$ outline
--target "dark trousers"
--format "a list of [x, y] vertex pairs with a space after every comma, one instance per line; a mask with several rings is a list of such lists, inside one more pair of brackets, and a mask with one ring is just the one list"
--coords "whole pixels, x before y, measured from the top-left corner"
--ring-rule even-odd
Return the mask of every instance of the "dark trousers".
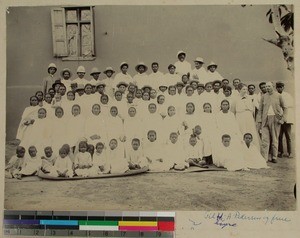
[[287, 147], [287, 150], [288, 154], [291, 154], [291, 124], [289, 123], [285, 123], [281, 125], [279, 137], [278, 152], [282, 154], [283, 152], [283, 136], [285, 135]]

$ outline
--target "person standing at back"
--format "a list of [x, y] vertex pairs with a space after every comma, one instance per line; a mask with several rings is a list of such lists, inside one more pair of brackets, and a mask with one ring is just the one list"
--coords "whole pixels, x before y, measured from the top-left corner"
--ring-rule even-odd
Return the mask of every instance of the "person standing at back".
[[176, 69], [176, 74], [179, 74], [181, 76], [184, 74], [189, 74], [189, 73], [191, 70], [191, 65], [190, 63], [186, 61], [186, 53], [183, 51], [179, 51], [177, 54], [178, 61], [174, 63], [174, 65]]
[[294, 104], [292, 96], [288, 93], [284, 91], [284, 86], [285, 86], [283, 82], [277, 82], [276, 85], [277, 92], [281, 95], [285, 104], [286, 108], [286, 116], [285, 121], [281, 126], [279, 135], [278, 156], [278, 157], [282, 157], [283, 155], [283, 138], [284, 134], [286, 138], [287, 150], [287, 157], [292, 158], [291, 143], [291, 127], [294, 122], [295, 115], [294, 114]]
[[[266, 82], [266, 89], [267, 93], [262, 96], [259, 107], [257, 118], [258, 125], [261, 130], [262, 137], [261, 152], [266, 161], [268, 160], [273, 163], [277, 163], [278, 149], [278, 141], [280, 130], [280, 126], [285, 122], [286, 118], [286, 107], [284, 101], [282, 97], [278, 92], [274, 91], [273, 84], [270, 82]], [[271, 153], [271, 157], [269, 160], [269, 150]], [[271, 145], [271, 151], [270, 148], [270, 143]]]

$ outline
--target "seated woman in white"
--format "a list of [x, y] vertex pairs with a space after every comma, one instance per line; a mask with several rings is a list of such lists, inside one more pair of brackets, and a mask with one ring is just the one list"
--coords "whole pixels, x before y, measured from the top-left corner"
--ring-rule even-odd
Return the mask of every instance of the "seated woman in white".
[[170, 164], [171, 163], [167, 162], [166, 156], [162, 147], [163, 144], [164, 146], [164, 142], [157, 136], [157, 134], [155, 130], [149, 130], [147, 133], [147, 139], [144, 139], [143, 146], [144, 144], [144, 154], [147, 159], [149, 162], [149, 169], [152, 171], [168, 171], [170, 168]]
[[32, 96], [31, 98], [30, 96], [30, 106], [25, 108], [25, 109], [22, 115], [21, 120], [19, 124], [18, 130], [17, 132], [16, 139], [22, 140], [25, 130], [26, 130], [31, 127], [35, 120], [37, 116], [37, 112], [40, 108], [39, 103], [38, 105], [38, 100], [36, 96]]
[[51, 121], [51, 145], [53, 150], [55, 154], [58, 154], [59, 150], [63, 144], [67, 144], [68, 142], [67, 127], [66, 127], [68, 120], [64, 115], [64, 110], [60, 107], [59, 107], [55, 109], [55, 116]]
[[78, 104], [74, 104], [72, 108], [72, 115], [69, 119], [67, 124], [66, 125], [66, 130], [68, 138], [68, 144], [71, 146], [69, 147], [74, 147], [79, 138], [81, 138], [85, 136], [85, 119], [84, 115], [81, 114], [81, 108]]
[[211, 105], [212, 113], [214, 114], [220, 111], [220, 109], [217, 98], [217, 94], [214, 93], [212, 89], [213, 89], [212, 84], [212, 82], [209, 82], [205, 84], [205, 90], [202, 94], [201, 100], [202, 98], [201, 104], [208, 103]]
[[161, 131], [162, 131], [162, 122], [163, 120], [161, 116], [157, 112], [157, 108], [155, 103], [150, 103], [148, 106], [148, 113], [144, 113], [143, 116], [143, 120], [142, 120], [145, 133], [146, 132], [150, 130]]
[[190, 166], [189, 165], [185, 160], [186, 160], [186, 156], [184, 152], [185, 152], [183, 148], [183, 144], [181, 140], [178, 140], [178, 133], [176, 132], [171, 132], [169, 138], [169, 139], [165, 146], [165, 150], [166, 156], [164, 160], [165, 165], [170, 167], [170, 169], [179, 170], [181, 171], [186, 169]]
[[123, 121], [118, 115], [118, 108], [114, 106], [113, 105], [110, 109], [110, 115], [106, 117], [105, 118], [106, 134], [108, 139], [111, 138], [117, 138], [121, 140], [125, 140], [126, 137], [125, 137]]
[[104, 94], [100, 97], [101, 107], [101, 111], [104, 118], [108, 117], [108, 116], [110, 113], [110, 108], [111, 106], [110, 107], [111, 102], [110, 104], [110, 99], [108, 95]]
[[187, 130], [191, 131], [191, 129], [195, 127], [199, 122], [199, 117], [195, 112], [195, 107], [194, 103], [190, 102], [188, 102], [185, 107], [186, 111], [186, 112], [182, 118], [183, 120], [183, 125], [185, 130]]
[[240, 132], [238, 124], [234, 115], [229, 109], [230, 106], [228, 101], [224, 99], [221, 103], [221, 111], [214, 116], [216, 116], [217, 130], [218, 136], [220, 136], [224, 134], [227, 134], [231, 136], [231, 144], [235, 147], [240, 149], [238, 150], [242, 150], [243, 140], [241, 132]]
[[129, 148], [130, 148], [132, 139], [135, 138], [141, 138], [143, 135], [143, 131], [142, 129], [144, 125], [143, 124], [140, 116], [137, 115], [137, 111], [135, 107], [130, 107], [128, 110], [128, 115], [124, 121], [124, 130], [126, 137], [126, 147]]
[[22, 146], [26, 149], [33, 145], [34, 145], [39, 152], [43, 152], [45, 145], [50, 145], [51, 143], [51, 133], [50, 133], [52, 129], [51, 126], [50, 121], [47, 117], [47, 112], [44, 108], [40, 108], [38, 111], [38, 116], [35, 120], [31, 127], [24, 131], [23, 139], [21, 141], [20, 146]]
[[114, 138], [109, 141], [109, 147], [107, 151], [108, 159], [108, 163], [110, 166], [110, 173], [113, 174], [120, 173], [124, 173], [129, 169], [127, 160], [126, 159], [124, 153], [124, 146], [122, 141], [115, 138]]
[[167, 110], [168, 106], [165, 100], [165, 95], [161, 95], [161, 94], [157, 96], [157, 113], [161, 115], [163, 119], [164, 118], [167, 116]]
[[242, 151], [236, 148], [231, 145], [231, 139], [230, 135], [225, 134], [221, 136], [222, 140], [222, 143], [218, 142], [218, 148], [213, 155], [213, 159], [214, 163], [217, 167], [223, 167], [227, 169], [229, 171], [244, 170], [248, 170], [247, 166], [244, 159]]
[[123, 94], [119, 91], [115, 91], [115, 96], [113, 100], [111, 100], [111, 106], [116, 106], [118, 109], [118, 113], [119, 117], [122, 117], [120, 118], [125, 119], [127, 115], [128, 111], [127, 113], [127, 104], [124, 98], [123, 99]]
[[101, 111], [101, 107], [100, 104], [94, 104], [92, 107], [92, 112], [86, 117], [85, 126], [85, 136], [88, 140], [88, 143], [93, 145], [95, 146], [100, 140], [106, 140], [106, 136], [107, 136], [106, 132], [107, 130], [105, 126], [104, 118]]
[[163, 120], [163, 126], [164, 130], [163, 131], [163, 135], [166, 141], [168, 140], [171, 132], [176, 132], [179, 134], [177, 135], [182, 135], [184, 131], [184, 126], [182, 120], [176, 112], [176, 108], [173, 106], [169, 106], [167, 110], [167, 115]]
[[255, 169], [268, 168], [266, 161], [262, 155], [261, 154], [259, 150], [252, 142], [253, 138], [252, 134], [248, 133], [247, 133], [245, 134], [244, 135], [244, 141], [245, 143], [243, 149], [244, 147], [243, 155], [244, 153], [245, 162], [247, 167], [251, 169]]
[[140, 169], [146, 166], [148, 166], [148, 161], [144, 155], [144, 153], [143, 149], [141, 145], [140, 139], [136, 138], [134, 138], [131, 140], [131, 144], [130, 146], [126, 146], [125, 151], [126, 149], [126, 156], [128, 163], [129, 169]]

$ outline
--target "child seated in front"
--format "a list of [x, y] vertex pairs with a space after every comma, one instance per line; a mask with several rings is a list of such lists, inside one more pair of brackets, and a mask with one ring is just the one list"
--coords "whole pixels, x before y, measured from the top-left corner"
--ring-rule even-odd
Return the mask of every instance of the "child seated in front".
[[22, 165], [24, 162], [25, 148], [21, 146], [18, 146], [16, 149], [16, 155], [13, 155], [9, 161], [5, 168], [5, 177], [8, 178], [17, 178], [19, 177], [19, 173], [22, 167]]
[[189, 143], [185, 151], [187, 156], [187, 160], [186, 161], [189, 165], [190, 166], [194, 166], [207, 168], [205, 159], [204, 161], [203, 158], [203, 154], [204, 146], [203, 141], [199, 140], [196, 135], [195, 136], [194, 134], [189, 137]]
[[88, 177], [89, 175], [90, 169], [93, 165], [91, 154], [88, 151], [88, 145], [86, 141], [80, 141], [78, 145], [78, 151], [79, 152], [75, 153], [74, 162], [74, 168], [75, 174], [76, 174], [81, 177]]
[[118, 143], [117, 139], [114, 138], [110, 140], [109, 144], [108, 155], [110, 167], [110, 172], [111, 174], [120, 173], [124, 173], [129, 169], [127, 161], [125, 158], [124, 153], [124, 146], [122, 141], [120, 139], [120, 143]]
[[42, 165], [42, 160], [37, 155], [37, 150], [35, 146], [30, 146], [28, 149], [29, 156], [27, 156], [24, 160], [24, 162], [21, 169], [19, 173], [19, 176], [20, 180], [23, 175], [27, 176], [34, 175], [40, 170], [40, 169]]
[[42, 165], [41, 170], [45, 173], [50, 173], [50, 172], [53, 167], [55, 163], [56, 157], [53, 153], [52, 147], [48, 146], [44, 148], [44, 154], [46, 155], [41, 157], [42, 161]]
[[168, 143], [166, 145], [166, 153], [167, 157], [164, 162], [169, 169], [173, 169], [175, 170], [182, 171], [188, 168], [190, 166], [189, 165], [185, 160], [185, 156], [184, 151], [182, 145], [182, 143], [178, 142], [178, 136], [177, 132], [171, 132], [170, 134]]
[[225, 168], [229, 171], [246, 170], [248, 170], [246, 166], [242, 152], [242, 151], [237, 150], [231, 146], [231, 139], [230, 135], [226, 134], [222, 135], [222, 145], [219, 146], [217, 151], [213, 154], [213, 159], [214, 163], [217, 167], [221, 167]]
[[128, 161], [129, 167], [129, 169], [140, 169], [143, 167], [148, 165], [148, 162], [145, 156], [144, 155], [143, 149], [142, 149], [140, 141], [138, 138], [133, 138], [131, 143], [131, 147], [127, 149], [126, 153]]
[[108, 163], [107, 159], [106, 150], [104, 145], [102, 142], [98, 142], [95, 147], [95, 151], [92, 157], [93, 165], [93, 169], [94, 167], [92, 174], [93, 172], [96, 176], [97, 175], [104, 173], [108, 173], [110, 169]]
[[245, 144], [243, 148], [244, 148], [244, 153], [246, 166], [251, 169], [269, 168], [264, 158], [261, 154], [257, 147], [252, 143], [253, 139], [253, 137], [251, 133], [247, 133], [245, 134], [244, 135], [244, 140]]
[[55, 177], [73, 177], [73, 164], [69, 156], [70, 148], [69, 146], [65, 145], [63, 145], [59, 150], [59, 155], [55, 161], [54, 165], [51, 169], [49, 175]]
[[164, 152], [162, 149], [162, 145], [160, 142], [159, 138], [157, 138], [157, 134], [155, 130], [149, 130], [147, 133], [147, 141], [145, 141], [144, 146], [144, 154], [146, 157], [149, 163], [149, 169], [152, 171], [166, 171], [170, 170], [170, 164], [164, 163]]

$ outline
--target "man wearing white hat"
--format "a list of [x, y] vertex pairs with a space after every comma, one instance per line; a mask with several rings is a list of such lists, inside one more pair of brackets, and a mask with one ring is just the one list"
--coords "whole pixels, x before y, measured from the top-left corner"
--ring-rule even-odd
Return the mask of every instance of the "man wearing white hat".
[[222, 80], [223, 78], [216, 70], [218, 66], [216, 63], [212, 62], [207, 66], [207, 82], [212, 82], [216, 80]]
[[90, 76], [93, 76], [89, 79], [91, 80], [85, 80], [87, 81], [83, 84], [87, 84], [88, 83], [94, 86], [96, 86], [97, 82], [98, 84], [99, 77], [101, 73], [99, 69], [97, 67], [93, 67], [91, 71]]
[[147, 76], [146, 72], [148, 68], [143, 62], [141, 62], [136, 65], [135, 69], [137, 72], [137, 74], [133, 77], [133, 81], [138, 87], [140, 89], [147, 83], [148, 79], [148, 74]]
[[203, 58], [199, 57], [197, 57], [194, 61], [195, 67], [190, 73], [190, 79], [192, 80], [196, 80], [200, 83], [205, 84], [207, 83], [207, 71], [202, 67], [204, 63], [204, 62]]
[[115, 84], [115, 80], [113, 76], [113, 75], [115, 72], [113, 68], [111, 67], [106, 67], [106, 68], [103, 72], [106, 76], [107, 77], [99, 81], [102, 82], [106, 85], [106, 92], [109, 97], [112, 98], [114, 97], [114, 92], [113, 85], [117, 85]]
[[115, 76], [114, 81], [112, 87], [113, 87], [115, 91], [116, 89], [116, 85], [121, 82], [123, 81], [127, 83], [127, 84], [132, 83], [133, 83], [133, 80], [131, 76], [127, 71], [128, 71], [129, 65], [127, 62], [123, 62], [120, 64], [120, 68], [121, 72], [117, 73]]
[[185, 60], [186, 58], [186, 53], [183, 51], [179, 51], [177, 54], [178, 61], [174, 64], [176, 68], [176, 73], [180, 75], [187, 74], [191, 71], [191, 64]]
[[[79, 66], [77, 69], [77, 73], [78, 77], [72, 81], [72, 84], [77, 84], [77, 85], [81, 84], [85, 85], [86, 84], [88, 80], [87, 80], [84, 78], [86, 71], [84, 66]], [[74, 89], [74, 86], [73, 87]]]
[[56, 77], [55, 74], [57, 70], [57, 68], [55, 64], [54, 63], [50, 63], [48, 66], [47, 72], [48, 70], [48, 76], [43, 79], [43, 83], [42, 90], [44, 94], [45, 95], [52, 86], [56, 80], [59, 80], [59, 77]]

